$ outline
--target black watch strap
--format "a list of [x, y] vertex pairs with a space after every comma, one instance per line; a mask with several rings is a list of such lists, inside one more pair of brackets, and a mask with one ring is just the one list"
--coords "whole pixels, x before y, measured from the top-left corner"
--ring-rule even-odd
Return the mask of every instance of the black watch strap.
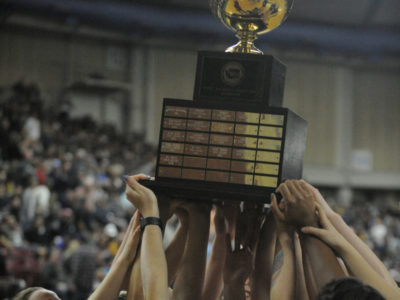
[[141, 232], [143, 233], [146, 226], [149, 225], [156, 225], [160, 227], [161, 231], [163, 230], [161, 219], [156, 217], [148, 217], [144, 218], [141, 218], [140, 220], [140, 224]]

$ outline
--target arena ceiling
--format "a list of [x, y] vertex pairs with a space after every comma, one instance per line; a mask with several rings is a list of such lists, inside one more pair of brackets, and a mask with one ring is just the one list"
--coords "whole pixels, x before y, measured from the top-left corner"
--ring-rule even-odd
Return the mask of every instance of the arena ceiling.
[[[208, 7], [208, 0], [58, 0], [1, 0], [0, 5], [0, 12], [3, 11], [3, 19], [10, 20], [14, 15], [21, 14], [33, 15], [59, 23], [63, 22], [68, 26], [78, 27], [84, 25], [103, 27], [122, 32], [135, 39], [158, 38], [172, 38], [212, 44], [218, 41], [230, 41], [234, 40], [232, 33], [221, 25], [212, 15]], [[287, 21], [278, 29], [268, 34], [260, 40], [258, 45], [265, 47], [272, 45], [277, 48], [293, 50], [302, 49], [310, 50], [320, 53], [344, 54], [359, 57], [366, 57], [375, 59], [383, 57], [400, 59], [400, 0], [295, 0], [293, 9]]]

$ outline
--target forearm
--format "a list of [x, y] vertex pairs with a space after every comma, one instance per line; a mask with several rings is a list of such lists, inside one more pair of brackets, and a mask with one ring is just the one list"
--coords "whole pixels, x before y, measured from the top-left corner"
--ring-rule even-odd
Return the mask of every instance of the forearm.
[[162, 234], [160, 228], [154, 225], [146, 226], [143, 234], [142, 245], [141, 265], [144, 294], [146, 300], [153, 300], [168, 299], [168, 290], [167, 265], [162, 243]]
[[187, 241], [185, 249], [177, 275], [174, 287], [173, 295], [173, 299], [180, 300], [187, 300], [185, 299], [197, 300], [201, 298], [205, 269], [206, 256], [210, 219], [209, 214], [201, 214], [195, 213], [189, 216], [189, 228]]
[[269, 299], [274, 257], [275, 253], [276, 237], [276, 230], [275, 223], [271, 214], [266, 220], [260, 233], [260, 240], [258, 244], [256, 255], [255, 264], [255, 268], [251, 280], [252, 300], [264, 300]]
[[224, 300], [245, 300], [245, 296], [244, 283], [240, 284], [236, 284], [232, 283], [233, 284], [226, 284], [224, 287]]
[[131, 300], [144, 299], [143, 290], [143, 285], [141, 271], [141, 248], [139, 248], [138, 251], [137, 255], [133, 263], [133, 264], [130, 275], [128, 291], [127, 300]]
[[[304, 251], [303, 257], [308, 261], [311, 273], [310, 276], [312, 276], [311, 280], [315, 282], [316, 287], [318, 291], [326, 284], [335, 278], [339, 278], [345, 275], [343, 272], [335, 255], [331, 248], [328, 247], [325, 243], [318, 239], [312, 236], [308, 236], [300, 233], [300, 241], [303, 253]], [[313, 298], [314, 292], [316, 292], [312, 290], [312, 285], [306, 282], [307, 286], [310, 297]]]
[[221, 294], [223, 287], [223, 270], [226, 254], [225, 236], [221, 234], [217, 234], [214, 241], [211, 254], [207, 265], [205, 279], [202, 294], [202, 300], [217, 300]]
[[187, 238], [188, 226], [187, 224], [181, 224], [178, 229], [175, 235], [165, 252], [167, 262], [168, 270], [168, 283], [171, 284], [175, 278], [177, 270], [178, 270], [182, 256], [184, 251]]
[[292, 238], [285, 234], [286, 235], [279, 235], [280, 245], [281, 243], [283, 254], [283, 263], [280, 271], [278, 276], [274, 282], [274, 284], [271, 288], [271, 300], [289, 300], [294, 299], [295, 293], [295, 285], [296, 281], [295, 270], [295, 262], [294, 249], [293, 238]]
[[341, 235], [352, 245], [371, 267], [377, 272], [389, 283], [396, 287], [398, 287], [396, 283], [393, 279], [389, 272], [384, 265], [374, 253], [354, 232], [345, 222], [341, 216], [335, 213], [328, 216], [332, 224]]
[[89, 300], [115, 299], [117, 299], [120, 288], [123, 282], [129, 266], [128, 264], [121, 261], [116, 261], [113, 265], [108, 273], [104, 279], [95, 291], [91, 295], [88, 299]]
[[400, 298], [400, 292], [398, 288], [394, 287], [383, 279], [366, 261], [350, 243], [346, 243], [338, 248], [337, 250], [339, 254], [343, 259], [345, 263], [348, 268], [354, 275], [373, 287], [377, 290], [388, 300], [395, 300]]
[[310, 300], [310, 298], [308, 294], [307, 289], [305, 277], [305, 273], [301, 247], [299, 238], [297, 234], [297, 232], [294, 236], [294, 248], [295, 256], [296, 276], [295, 293], [298, 300]]

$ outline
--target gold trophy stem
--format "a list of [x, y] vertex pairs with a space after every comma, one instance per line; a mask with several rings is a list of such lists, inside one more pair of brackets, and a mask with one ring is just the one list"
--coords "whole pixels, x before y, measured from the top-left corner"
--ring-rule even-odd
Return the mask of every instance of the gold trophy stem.
[[236, 53], [244, 53], [259, 54], [263, 54], [263, 52], [257, 48], [255, 47], [254, 42], [257, 38], [257, 34], [256, 33], [242, 30], [238, 31], [236, 35], [238, 37], [239, 41], [238, 43], [226, 49], [225, 52]]

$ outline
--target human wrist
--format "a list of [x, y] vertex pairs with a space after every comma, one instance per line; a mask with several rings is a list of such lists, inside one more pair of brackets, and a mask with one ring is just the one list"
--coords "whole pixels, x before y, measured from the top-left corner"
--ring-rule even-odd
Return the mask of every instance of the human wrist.
[[144, 218], [150, 217], [154, 217], [158, 218], [160, 217], [159, 210], [157, 206], [150, 206], [142, 209], [141, 214]]

